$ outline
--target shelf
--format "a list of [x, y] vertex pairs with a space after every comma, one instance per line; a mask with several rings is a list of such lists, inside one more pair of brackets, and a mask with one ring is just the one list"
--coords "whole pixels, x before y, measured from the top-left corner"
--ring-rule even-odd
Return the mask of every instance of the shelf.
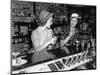
[[21, 22], [32, 22], [35, 17], [36, 16], [30, 17], [20, 17], [16, 16], [18, 17], [12, 17], [12, 21]]

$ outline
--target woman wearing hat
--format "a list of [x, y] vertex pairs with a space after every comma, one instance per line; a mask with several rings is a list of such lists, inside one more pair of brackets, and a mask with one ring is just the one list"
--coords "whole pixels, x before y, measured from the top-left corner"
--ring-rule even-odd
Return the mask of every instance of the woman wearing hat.
[[70, 52], [67, 47], [63, 46], [67, 43], [69, 43], [67, 42], [73, 38], [71, 37], [74, 37], [76, 30], [76, 26], [78, 23], [78, 19], [82, 18], [80, 17], [79, 16], [77, 13], [72, 13], [70, 20], [70, 24], [69, 28], [67, 28], [69, 32], [68, 36], [64, 39], [60, 41], [60, 45], [63, 50], [68, 54], [70, 54]]
[[33, 62], [40, 62], [54, 57], [54, 55], [50, 54], [48, 54], [47, 50], [46, 52], [48, 45], [53, 44], [55, 44], [56, 40], [56, 37], [54, 37], [52, 29], [50, 29], [50, 27], [52, 24], [52, 19], [53, 13], [49, 13], [48, 11], [44, 10], [40, 12], [39, 19], [40, 19], [39, 23], [39, 27], [37, 29], [32, 31], [32, 33], [31, 37], [34, 48], [34, 53], [32, 59]]
[[[68, 36], [63, 40], [61, 40], [61, 44], [60, 42], [62, 48], [66, 48], [64, 49], [67, 53], [68, 51], [67, 47], [64, 47], [65, 44], [75, 35], [76, 29], [77, 28], [75, 28], [78, 22], [78, 19], [82, 18], [80, 17], [79, 16], [77, 13], [72, 13], [70, 20], [70, 31]], [[86, 64], [82, 64], [84, 65], [81, 65], [74, 69], [87, 69], [86, 66]]]

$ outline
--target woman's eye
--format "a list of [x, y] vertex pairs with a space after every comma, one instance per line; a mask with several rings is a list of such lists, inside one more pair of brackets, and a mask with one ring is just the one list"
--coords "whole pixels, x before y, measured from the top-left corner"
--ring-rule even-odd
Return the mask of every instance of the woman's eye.
[[78, 21], [73, 21], [76, 22]]

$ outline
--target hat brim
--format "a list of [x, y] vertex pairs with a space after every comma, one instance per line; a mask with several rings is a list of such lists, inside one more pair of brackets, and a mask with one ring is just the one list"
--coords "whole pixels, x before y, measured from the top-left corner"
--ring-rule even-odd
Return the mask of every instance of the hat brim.
[[73, 18], [77, 18], [81, 19], [81, 17], [70, 17]]
[[48, 20], [48, 19], [54, 15], [55, 14], [51, 13], [49, 14], [44, 18], [41, 20], [40, 21], [40, 22], [44, 22]]

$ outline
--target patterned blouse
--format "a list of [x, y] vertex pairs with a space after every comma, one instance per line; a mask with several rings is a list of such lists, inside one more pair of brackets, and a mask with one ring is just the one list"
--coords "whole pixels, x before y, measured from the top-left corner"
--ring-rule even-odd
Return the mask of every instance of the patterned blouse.
[[[69, 26], [65, 26], [61, 27], [61, 31], [62, 29], [61, 34], [61, 40], [65, 39], [69, 34], [70, 30], [70, 24]], [[74, 39], [77, 39], [79, 35], [77, 28], [75, 31], [74, 37], [73, 35], [69, 40], [68, 43], [71, 44], [76, 40]]]

